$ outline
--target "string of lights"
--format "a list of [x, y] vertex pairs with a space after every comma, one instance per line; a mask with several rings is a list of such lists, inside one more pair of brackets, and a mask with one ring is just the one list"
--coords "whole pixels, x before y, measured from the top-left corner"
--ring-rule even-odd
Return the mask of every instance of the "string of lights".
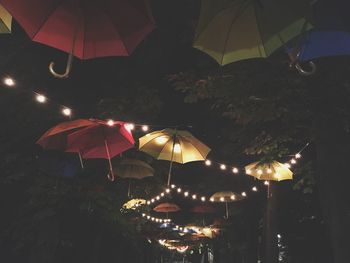
[[[167, 188], [163, 191], [146, 201], [146, 205], [151, 205], [156, 203], [160, 201], [170, 195], [171, 193], [175, 193], [179, 195], [183, 195], [183, 197], [190, 199], [194, 201], [207, 202], [215, 202], [219, 201], [223, 202], [226, 200], [223, 198], [220, 200], [216, 200], [213, 198], [193, 192], [195, 191], [185, 190], [181, 187], [174, 184]], [[297, 160], [302, 157], [301, 153], [308, 147], [309, 143], [307, 143], [302, 149], [292, 156], [292, 157], [289, 161], [284, 163], [286, 168], [290, 169], [297, 164]], [[248, 197], [248, 193], [253, 193], [259, 190], [257, 185], [253, 185], [253, 186], [246, 190], [240, 193], [241, 197], [245, 198]], [[206, 166], [212, 165], [214, 162], [210, 161], [210, 165], [208, 159], [204, 162]], [[225, 169], [222, 167], [220, 167], [220, 170], [225, 170], [228, 166], [222, 163], [219, 165], [225, 165]], [[233, 201], [238, 197], [235, 195], [230, 196]], [[264, 185], [268, 186], [269, 182], [264, 180]], [[258, 170], [258, 174], [263, 172]], [[249, 169], [246, 174], [250, 173]]]

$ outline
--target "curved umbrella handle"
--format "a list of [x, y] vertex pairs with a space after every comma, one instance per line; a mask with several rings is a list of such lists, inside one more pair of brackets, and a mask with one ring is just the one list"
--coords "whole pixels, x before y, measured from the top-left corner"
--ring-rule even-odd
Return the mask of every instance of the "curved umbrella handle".
[[317, 68], [315, 63], [313, 61], [309, 61], [308, 64], [310, 66], [310, 70], [307, 70], [303, 69], [303, 68], [299, 62], [295, 63], [295, 65], [294, 66], [299, 73], [304, 76], [308, 76], [312, 75], [316, 72]]
[[68, 58], [65, 72], [62, 74], [55, 72], [54, 67], [55, 63], [53, 62], [51, 62], [49, 66], [49, 70], [52, 75], [57, 78], [64, 79], [64, 78], [68, 78], [71, 71], [73, 60], [73, 55], [74, 54], [70, 53]]

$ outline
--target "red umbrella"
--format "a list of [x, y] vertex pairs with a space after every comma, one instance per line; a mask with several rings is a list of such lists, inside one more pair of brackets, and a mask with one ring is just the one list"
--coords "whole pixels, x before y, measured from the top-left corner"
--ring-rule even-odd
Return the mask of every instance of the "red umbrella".
[[24, 29], [32, 40], [61, 50], [70, 54], [65, 74], [58, 74], [53, 71], [53, 63], [50, 64], [50, 69], [54, 76], [63, 78], [68, 77], [71, 66], [73, 55], [82, 59], [89, 59], [98, 57], [115, 56], [127, 56], [131, 54], [136, 47], [154, 28], [154, 22], [150, 10], [148, 0], [39, 0], [0, 0], [0, 3], [5, 7]]
[[162, 203], [158, 205], [153, 209], [153, 210], [157, 212], [167, 213], [172, 212], [176, 212], [180, 211], [180, 207], [177, 205], [173, 203]]
[[[69, 134], [92, 125], [94, 125], [97, 123], [93, 120], [81, 119], [75, 120], [61, 123], [53, 127], [43, 134], [40, 138], [36, 143], [40, 145], [45, 149], [54, 150], [66, 150], [67, 144], [67, 138]], [[79, 154], [81, 165], [83, 169], [83, 164], [80, 153]]]
[[115, 121], [111, 126], [109, 122], [95, 120], [95, 124], [82, 129], [68, 135], [66, 152], [80, 152], [83, 159], [99, 158], [108, 159], [110, 171], [111, 180], [114, 180], [113, 170], [111, 162], [111, 158], [133, 147], [134, 145], [134, 140], [132, 134], [126, 127], [126, 123], [118, 121]]

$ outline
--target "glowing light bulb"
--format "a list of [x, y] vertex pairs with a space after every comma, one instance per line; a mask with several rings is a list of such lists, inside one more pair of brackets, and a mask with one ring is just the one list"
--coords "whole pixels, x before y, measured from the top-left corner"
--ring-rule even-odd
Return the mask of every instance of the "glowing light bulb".
[[296, 164], [298, 162], [294, 159], [290, 159], [292, 160], [290, 161], [292, 164]]
[[155, 199], [151, 199], [151, 202], [154, 203], [155, 201]]
[[201, 201], [203, 202], [207, 200], [206, 199], [203, 195], [203, 197], [201, 197]]
[[246, 193], [247, 192], [242, 192], [241, 195], [245, 197], [247, 196]]
[[147, 215], [147, 219], [150, 219], [152, 217], [148, 216]]
[[156, 196], [156, 200], [159, 200], [160, 198], [160, 196]]
[[235, 195], [231, 195], [230, 199], [233, 200], [235, 200]]
[[165, 191], [166, 193], [170, 193], [170, 189], [168, 187]]
[[264, 181], [264, 185], [269, 185], [269, 182], [268, 181]]
[[277, 234], [277, 238], [280, 239], [281, 237], [281, 235], [279, 234]]
[[150, 219], [153, 221], [156, 219], [153, 217]]
[[163, 197], [164, 197], [165, 194], [163, 192], [160, 194], [162, 198]]
[[214, 202], [214, 198], [210, 198], [210, 201], [213, 202]]
[[213, 163], [208, 159], [206, 160], [205, 161], [205, 165], [209, 166]]
[[145, 125], [142, 126], [142, 131], [147, 132], [149, 130], [149, 126]]
[[233, 173], [237, 174], [239, 172], [238, 168], [234, 167], [232, 170]]
[[159, 222], [159, 219], [157, 218], [154, 220], [157, 222]]
[[149, 201], [147, 201], [148, 206], [150, 204], [152, 203]]
[[131, 123], [127, 123], [126, 125], [125, 123], [125, 128], [130, 131], [135, 129], [135, 125]]
[[179, 227], [179, 230], [182, 231], [184, 229], [181, 227]]
[[220, 167], [221, 170], [226, 170], [226, 165], [225, 164], [221, 164]]
[[257, 192], [258, 188], [257, 190], [257, 187], [253, 186], [255, 187], [252, 187], [252, 191]]
[[258, 170], [257, 171], [258, 175], [262, 175], [263, 173], [264, 172], [260, 169]]
[[144, 213], [142, 213], [142, 217], [145, 217], [147, 215]]
[[196, 199], [198, 197], [195, 195], [196, 194], [192, 195], [192, 199]]
[[110, 126], [114, 126], [114, 121], [111, 119], [107, 121], [107, 125]]
[[246, 174], [250, 175], [251, 174], [251, 170], [249, 168], [247, 171], [246, 169]]
[[71, 116], [72, 111], [70, 110], [72, 109], [66, 107], [62, 109], [62, 114], [66, 116]]
[[268, 174], [271, 174], [272, 173], [272, 169], [268, 168], [267, 171]]
[[301, 154], [299, 153], [298, 152], [295, 156], [296, 159], [300, 159], [301, 158]]
[[177, 191], [179, 193], [181, 193], [182, 189], [180, 188], [178, 188]]
[[225, 201], [224, 197], [220, 197], [220, 201], [223, 202]]
[[4, 84], [10, 87], [13, 87], [15, 85], [15, 81], [10, 77], [6, 77], [6, 79], [5, 77], [3, 81], [4, 83]]
[[44, 103], [48, 100], [47, 99], [44, 95], [38, 94], [36, 96], [36, 100], [40, 103]]
[[176, 143], [174, 146], [174, 153], [181, 153], [181, 148], [180, 144]]
[[290, 167], [291, 169], [291, 165], [288, 163], [283, 164], [289, 169]]
[[173, 189], [176, 187], [173, 183], [171, 186], [172, 190]]
[[187, 197], [188, 197], [189, 193], [190, 192], [185, 191], [187, 192], [184, 192], [184, 196]]
[[159, 222], [162, 223], [164, 221], [161, 219], [159, 219]]
[[186, 229], [185, 227], [183, 230], [184, 233], [187, 233], [188, 231], [187, 227]]

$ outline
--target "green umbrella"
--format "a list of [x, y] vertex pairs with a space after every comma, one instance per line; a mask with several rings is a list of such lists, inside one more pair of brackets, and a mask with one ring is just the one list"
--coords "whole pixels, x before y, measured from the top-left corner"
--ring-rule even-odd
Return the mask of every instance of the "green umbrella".
[[236, 61], [253, 58], [267, 57], [290, 40], [312, 27], [304, 17], [308, 10], [309, 5], [307, 0], [202, 0], [200, 16], [193, 46], [211, 56], [221, 65], [225, 65]]
[[0, 3], [0, 33], [10, 33], [11, 31], [12, 16], [9, 13]]

